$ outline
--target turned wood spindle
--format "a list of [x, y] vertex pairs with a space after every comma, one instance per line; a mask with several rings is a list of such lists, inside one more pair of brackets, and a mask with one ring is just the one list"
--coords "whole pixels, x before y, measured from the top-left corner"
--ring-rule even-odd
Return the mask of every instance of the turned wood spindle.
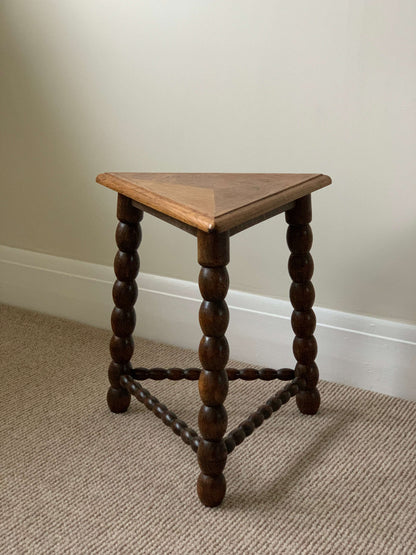
[[[201, 372], [200, 368], [147, 368], [140, 367], [133, 368], [129, 375], [136, 380], [163, 380], [168, 379], [174, 381], [184, 379], [194, 381], [198, 380]], [[258, 379], [264, 381], [278, 380], [289, 381], [294, 379], [294, 370], [287, 368], [276, 369], [266, 368], [257, 369], [251, 368], [235, 369], [237, 368], [226, 368], [229, 381], [240, 379], [244, 381], [252, 381]]]
[[223, 437], [227, 427], [227, 412], [223, 405], [228, 391], [228, 377], [225, 369], [229, 355], [229, 345], [224, 335], [228, 325], [229, 317], [228, 308], [225, 299], [229, 284], [228, 273], [226, 267], [229, 261], [229, 233], [207, 233], [198, 231], [198, 261], [202, 268], [199, 277], [199, 287], [203, 300], [200, 308], [199, 319], [203, 335], [199, 347], [199, 356], [202, 368], [198, 384], [202, 404], [199, 414], [198, 423], [202, 437], [199, 443], [197, 454], [201, 471], [197, 483], [198, 496], [203, 504], [210, 507], [219, 505], [223, 500], [226, 489], [226, 483], [223, 473], [227, 457], [227, 449]]
[[133, 395], [159, 418], [160, 418], [165, 425], [169, 426], [176, 435], [180, 436], [184, 443], [190, 445], [193, 450], [197, 452], [200, 439], [196, 431], [189, 427], [185, 422], [181, 420], [171, 411], [147, 390], [140, 385], [134, 382], [131, 376], [123, 375], [120, 380], [122, 385]]
[[117, 216], [119, 221], [116, 231], [116, 242], [119, 249], [114, 259], [114, 268], [116, 279], [113, 288], [113, 298], [115, 305], [111, 317], [111, 322], [113, 334], [110, 344], [110, 351], [112, 359], [109, 368], [109, 376], [110, 386], [107, 396], [108, 405], [111, 411], [117, 413], [125, 412], [130, 404], [131, 394], [120, 383], [121, 376], [131, 373], [132, 367], [130, 362], [134, 349], [133, 333], [136, 321], [134, 306], [138, 294], [137, 285], [135, 281], [139, 271], [140, 262], [137, 250], [141, 241], [141, 231], [140, 222], [143, 216], [143, 212], [133, 206], [130, 199], [118, 193]]
[[317, 354], [317, 343], [314, 334], [316, 323], [315, 313], [312, 309], [315, 297], [315, 292], [311, 280], [314, 268], [313, 261], [310, 251], [313, 239], [312, 231], [309, 224], [312, 219], [311, 196], [310, 194], [296, 200], [294, 208], [286, 212], [286, 220], [289, 225], [287, 231], [287, 243], [291, 252], [288, 266], [290, 276], [293, 280], [290, 290], [290, 299], [294, 309], [291, 320], [295, 338], [293, 344], [293, 350], [297, 363], [295, 369], [295, 377], [303, 379], [304, 385], [296, 396], [296, 402], [299, 409], [303, 414], [315, 414], [318, 410], [320, 403], [320, 396], [317, 387], [319, 376], [318, 368], [314, 361]]
[[235, 429], [234, 429], [226, 436], [225, 441], [227, 452], [230, 453], [234, 450], [236, 446], [242, 443], [244, 439], [253, 433], [255, 429], [259, 427], [267, 419], [293, 396], [299, 392], [302, 381], [301, 379], [296, 378], [291, 383], [271, 397]]

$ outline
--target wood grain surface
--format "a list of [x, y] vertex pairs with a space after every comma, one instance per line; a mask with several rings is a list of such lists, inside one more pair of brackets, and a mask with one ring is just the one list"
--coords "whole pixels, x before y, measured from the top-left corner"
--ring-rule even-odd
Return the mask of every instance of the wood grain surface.
[[148, 209], [152, 214], [178, 221], [191, 228], [209, 232], [215, 231], [220, 232], [231, 230], [238, 227], [245, 228], [250, 221], [259, 221], [263, 215], [272, 214], [280, 207], [331, 183], [331, 178], [322, 174], [279, 174], [207, 173], [104, 173], [97, 176], [97, 182], [122, 194], [139, 203], [144, 210]]

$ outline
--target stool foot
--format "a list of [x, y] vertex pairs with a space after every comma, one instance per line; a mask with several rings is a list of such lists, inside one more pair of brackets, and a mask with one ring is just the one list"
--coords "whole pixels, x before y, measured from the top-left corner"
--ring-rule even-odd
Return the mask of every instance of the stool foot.
[[198, 478], [197, 485], [197, 492], [200, 500], [206, 507], [214, 507], [220, 505], [226, 493], [226, 481], [224, 475], [222, 474], [215, 476], [211, 476], [204, 474], [201, 472]]
[[131, 396], [129, 392], [124, 389], [118, 389], [110, 387], [107, 393], [107, 403], [109, 408], [111, 412], [116, 413], [121, 413], [126, 412], [130, 404]]
[[313, 415], [317, 413], [320, 405], [320, 396], [319, 392], [317, 388], [309, 391], [303, 391], [299, 392], [296, 396], [296, 403], [300, 412], [307, 415]]

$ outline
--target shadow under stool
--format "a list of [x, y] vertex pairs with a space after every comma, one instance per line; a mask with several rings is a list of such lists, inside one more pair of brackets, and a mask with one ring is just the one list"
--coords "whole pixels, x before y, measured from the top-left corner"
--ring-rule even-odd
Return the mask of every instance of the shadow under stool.
[[[294, 395], [300, 411], [305, 414], [316, 414], [321, 400], [317, 387], [319, 373], [315, 361], [317, 345], [314, 335], [316, 320], [312, 308], [315, 295], [312, 283], [313, 263], [310, 251], [312, 243], [311, 218], [311, 193], [331, 183], [331, 178], [322, 174], [141, 173], [104, 173], [97, 176], [97, 182], [118, 192], [116, 241], [118, 248], [114, 263], [116, 278], [113, 289], [114, 308], [111, 317], [113, 336], [110, 343], [111, 358], [107, 401], [111, 412], [120, 413], [127, 411], [132, 394], [196, 451], [200, 470], [197, 485], [198, 496], [204, 505], [211, 507], [221, 504], [226, 490], [226, 482], [223, 474], [228, 454]], [[229, 285], [227, 269], [230, 236], [284, 211], [287, 224], [287, 243], [291, 252], [288, 265], [291, 279], [290, 298], [294, 310], [291, 321], [294, 333], [293, 352], [297, 362], [294, 369], [227, 369], [229, 346], [225, 337], [229, 316], [225, 299]], [[139, 271], [139, 258], [137, 250], [141, 241], [141, 220], [145, 211], [197, 237], [198, 261], [200, 265], [199, 286], [202, 297], [199, 320], [203, 335], [199, 345], [200, 368], [133, 368], [131, 363], [134, 347], [132, 335], [136, 322], [134, 306], [138, 293], [135, 280]], [[137, 382], [148, 379], [197, 380], [202, 404], [198, 418], [200, 434], [189, 427]], [[236, 379], [284, 380], [288, 383], [227, 435], [227, 414], [224, 404], [228, 390], [228, 381]]]

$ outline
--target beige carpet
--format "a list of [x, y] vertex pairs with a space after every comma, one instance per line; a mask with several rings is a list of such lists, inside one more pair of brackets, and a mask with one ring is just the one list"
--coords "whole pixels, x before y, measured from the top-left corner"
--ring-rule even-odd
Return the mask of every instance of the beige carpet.
[[[229, 491], [221, 508], [206, 509], [197, 500], [195, 484], [198, 471], [195, 453], [134, 398], [128, 413], [121, 415], [110, 414], [105, 403], [109, 332], [82, 325], [1, 305], [1, 340], [0, 437], [1, 445], [0, 554], [148, 554], [152, 553], [175, 554], [416, 554], [416, 403], [328, 383], [321, 383], [323, 402], [319, 416], [309, 417], [300, 415], [293, 400], [262, 426], [229, 456], [226, 472]], [[145, 382], [149, 389], [194, 428], [199, 404], [196, 382], [163, 382]], [[280, 386], [275, 382], [231, 382], [227, 405], [231, 426], [238, 423]], [[138, 339], [136, 347], [135, 363], [146, 366], [196, 364], [196, 356], [191, 352]]]

